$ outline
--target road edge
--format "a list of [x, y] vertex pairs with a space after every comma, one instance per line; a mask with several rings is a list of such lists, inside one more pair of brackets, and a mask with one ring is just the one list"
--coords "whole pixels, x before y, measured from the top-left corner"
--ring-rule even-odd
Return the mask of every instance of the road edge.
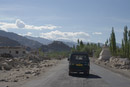
[[[92, 61], [90, 57], [90, 62], [91, 62], [99, 66], [109, 70], [116, 73], [126, 77], [130, 79], [130, 72], [127, 70], [120, 69], [112, 68], [108, 66], [103, 64], [99, 64], [95, 62], [93, 60]], [[128, 73], [129, 73], [129, 74], [128, 75]]]

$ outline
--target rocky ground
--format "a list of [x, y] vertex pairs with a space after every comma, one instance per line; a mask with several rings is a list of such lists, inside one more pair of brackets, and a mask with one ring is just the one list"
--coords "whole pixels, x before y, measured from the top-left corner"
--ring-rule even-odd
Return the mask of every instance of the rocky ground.
[[22, 82], [24, 82], [28, 80], [36, 77], [45, 72], [50, 68], [54, 66], [56, 66], [56, 64], [61, 60], [56, 59], [52, 59], [44, 58], [38, 56], [32, 55], [26, 55], [25, 57], [21, 58], [6, 58], [0, 57], [0, 87], [13, 87], [13, 85], [16, 85], [20, 83], [23, 84]]
[[112, 71], [123, 75], [130, 78], [130, 60], [126, 58], [122, 58], [112, 57], [108, 60], [98, 60], [98, 58], [90, 58], [91, 62], [92, 62], [103, 67], [108, 69]]

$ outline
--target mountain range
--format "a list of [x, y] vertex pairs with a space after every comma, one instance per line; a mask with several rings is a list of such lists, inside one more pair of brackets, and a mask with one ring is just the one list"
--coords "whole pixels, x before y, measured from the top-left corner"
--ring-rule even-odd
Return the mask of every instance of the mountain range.
[[18, 42], [14, 40], [10, 39], [6, 37], [0, 36], [0, 46], [20, 46], [22, 45]]
[[47, 45], [53, 42], [52, 40], [44, 39], [46, 38], [37, 37], [25, 36], [27, 38], [32, 40], [37, 41], [43, 44], [43, 45]]
[[42, 45], [40, 42], [29, 39], [25, 37], [19, 35], [15, 33], [9, 32], [7, 32], [0, 30], [0, 36], [7, 37], [8, 38], [16, 41], [22, 45], [27, 47], [34, 48], [34, 49], [37, 48], [41, 47]]
[[74, 45], [72, 44], [74, 43], [68, 42], [54, 41], [38, 37], [22, 36], [19, 35], [15, 33], [9, 32], [4, 31], [0, 30], [0, 46], [24, 46], [30, 49], [30, 48], [32, 49], [36, 49], [41, 48], [42, 50], [46, 52], [59, 51], [69, 51], [70, 49], [69, 45], [70, 46]]
[[70, 51], [71, 48], [67, 45], [60, 41], [53, 41], [52, 43], [47, 45], [43, 45], [40, 47], [43, 52], [59, 52], [66, 51]]
[[[44, 48], [43, 50], [47, 51], [51, 50], [58, 49], [59, 52], [61, 50], [57, 48], [59, 48], [60, 45], [61, 49], [69, 50], [68, 49], [70, 48], [68, 47], [73, 47], [73, 45], [77, 45], [77, 43], [75, 42], [65, 41], [67, 40], [54, 41], [39, 37], [24, 36], [19, 35], [15, 33], [9, 32], [4, 31], [0, 30], [0, 46], [26, 46], [26, 47], [34, 49], [42, 47], [43, 48]], [[116, 45], [120, 47], [122, 45], [118, 44]], [[101, 46], [103, 45], [102, 43]], [[54, 49], [53, 47], [54, 45]]]
[[[37, 41], [43, 44], [43, 45], [47, 45], [53, 42], [53, 40], [49, 40], [44, 38], [38, 37], [26, 36], [25, 35], [26, 38]], [[77, 45], [77, 43], [76, 42], [72, 42], [65, 40], [57, 40], [63, 42], [64, 43], [70, 47], [73, 47], [73, 45]]]

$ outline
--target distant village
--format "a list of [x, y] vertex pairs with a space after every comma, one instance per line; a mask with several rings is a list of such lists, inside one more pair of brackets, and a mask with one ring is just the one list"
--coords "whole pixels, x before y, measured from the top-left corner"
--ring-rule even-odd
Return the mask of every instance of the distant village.
[[18, 46], [14, 47], [8, 46], [1, 46], [0, 49], [0, 54], [3, 55], [1, 54], [5, 55], [3, 54], [7, 55], [6, 54], [8, 55], [9, 54], [13, 57], [21, 57], [28, 53], [28, 50], [27, 52], [26, 47]]

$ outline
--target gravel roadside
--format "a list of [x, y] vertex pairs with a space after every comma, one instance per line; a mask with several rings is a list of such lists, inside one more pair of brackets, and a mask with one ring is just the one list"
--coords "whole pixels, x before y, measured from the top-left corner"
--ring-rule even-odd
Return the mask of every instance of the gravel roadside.
[[92, 58], [91, 56], [90, 61], [95, 64], [110, 70], [121, 75], [126, 76], [124, 77], [130, 78], [130, 69], [118, 69], [110, 66], [109, 63], [107, 63], [102, 61], [98, 61], [97, 58]]
[[25, 67], [14, 69], [8, 70], [10, 71], [2, 70], [0, 72], [0, 87], [14, 87], [16, 85], [20, 85], [21, 83], [21, 85], [28, 81], [36, 78], [40, 76], [41, 75], [42, 75], [51, 68], [55, 67], [60, 61], [61, 60], [57, 60], [56, 59], [52, 60], [45, 60], [43, 61], [39, 64], [37, 64], [31, 67]]

